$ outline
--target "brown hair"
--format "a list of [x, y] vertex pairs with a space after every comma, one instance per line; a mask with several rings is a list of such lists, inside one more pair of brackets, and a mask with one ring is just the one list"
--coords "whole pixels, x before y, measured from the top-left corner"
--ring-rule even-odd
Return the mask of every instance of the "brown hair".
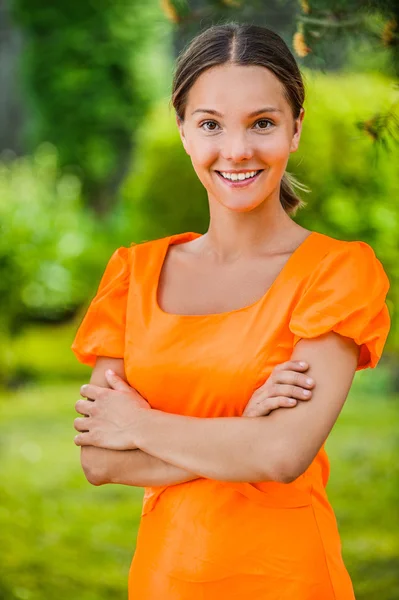
[[[196, 80], [204, 71], [212, 67], [228, 63], [239, 65], [255, 65], [262, 66], [273, 72], [283, 85], [285, 97], [291, 107], [294, 119], [298, 118], [305, 98], [305, 91], [301, 73], [293, 55], [284, 41], [278, 34], [267, 28], [254, 25], [231, 22], [226, 24], [211, 26], [196, 36], [183, 51], [177, 59], [172, 91], [172, 104], [179, 119], [183, 121], [189, 91]], [[306, 204], [294, 191], [294, 186], [306, 192], [311, 190], [296, 180], [294, 176], [285, 171], [281, 182], [280, 195], [280, 201], [285, 211], [289, 214], [295, 214], [296, 210]]]

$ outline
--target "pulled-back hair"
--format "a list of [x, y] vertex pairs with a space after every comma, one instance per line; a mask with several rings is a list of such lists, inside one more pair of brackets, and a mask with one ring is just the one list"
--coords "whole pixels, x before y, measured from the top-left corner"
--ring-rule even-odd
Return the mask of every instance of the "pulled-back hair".
[[[227, 24], [211, 26], [196, 36], [177, 58], [172, 90], [172, 103], [179, 121], [183, 122], [189, 92], [194, 83], [203, 72], [212, 67], [228, 63], [242, 66], [249, 65], [263, 66], [271, 71], [283, 83], [284, 95], [291, 108], [294, 119], [298, 118], [305, 99], [305, 91], [301, 73], [293, 55], [284, 41], [278, 34], [267, 28], [250, 24], [240, 24], [232, 22]], [[282, 178], [280, 192], [280, 201], [285, 211], [289, 214], [295, 214], [298, 208], [304, 206], [304, 202], [294, 191], [294, 186], [304, 191], [309, 191], [307, 187], [302, 184], [286, 171]]]

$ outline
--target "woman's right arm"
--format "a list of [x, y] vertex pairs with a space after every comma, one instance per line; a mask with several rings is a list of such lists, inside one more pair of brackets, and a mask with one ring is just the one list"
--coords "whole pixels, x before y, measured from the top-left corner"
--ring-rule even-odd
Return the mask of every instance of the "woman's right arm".
[[173, 485], [199, 478], [197, 476], [148, 454], [138, 449], [123, 451], [86, 446], [81, 448], [81, 463], [88, 481], [94, 485], [102, 485], [108, 483], [121, 484], [139, 487]]
[[[81, 451], [81, 464], [87, 480], [94, 485], [101, 485], [107, 483], [116, 483], [140, 487], [168, 485], [172, 485], [196, 479], [197, 475], [163, 461], [138, 449], [124, 451], [112, 450], [91, 446], [82, 446]], [[111, 369], [118, 375], [126, 380], [123, 359], [117, 359], [105, 357], [98, 357], [90, 379], [90, 383], [102, 387], [109, 387], [105, 375], [106, 369]]]

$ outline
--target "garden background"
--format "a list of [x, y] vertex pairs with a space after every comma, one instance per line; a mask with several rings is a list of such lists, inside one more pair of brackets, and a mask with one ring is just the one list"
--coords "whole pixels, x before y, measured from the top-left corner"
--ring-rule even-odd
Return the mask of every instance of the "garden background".
[[377, 369], [358, 373], [348, 399], [326, 445], [332, 463], [328, 492], [340, 526], [344, 558], [354, 583], [357, 600], [397, 600], [399, 596], [399, 541], [398, 392], [399, 208], [398, 7], [394, 1], [350, 1], [274, 0], [270, 2], [157, 0], [60, 1], [53, 5], [43, 0], [0, 0], [0, 557], [0, 600], [39, 600], [72, 598], [95, 600], [126, 597], [127, 574], [135, 543], [143, 490], [116, 485], [90, 486], [81, 470], [73, 425], [80, 384], [87, 382], [91, 372], [77, 362], [70, 349], [74, 334], [93, 295], [108, 259], [117, 247], [182, 231], [206, 232], [208, 216], [206, 195], [180, 142], [169, 101], [174, 59], [195, 33], [210, 25], [230, 20], [260, 23], [278, 31], [293, 50], [304, 74], [307, 92], [306, 114], [300, 148], [290, 159], [289, 171], [312, 190], [301, 197], [308, 203], [294, 218], [302, 225], [340, 239], [367, 241], [383, 264], [392, 284], [387, 298], [393, 323], [383, 357]]

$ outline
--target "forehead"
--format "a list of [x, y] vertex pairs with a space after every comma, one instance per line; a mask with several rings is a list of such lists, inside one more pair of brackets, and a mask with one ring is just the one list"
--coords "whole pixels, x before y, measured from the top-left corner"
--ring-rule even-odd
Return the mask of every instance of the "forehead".
[[252, 65], [247, 66], [227, 64], [210, 68], [201, 74], [190, 89], [187, 100], [187, 116], [198, 107], [205, 108], [212, 108], [223, 112], [229, 108], [241, 108], [248, 113], [265, 105], [273, 106], [282, 110], [289, 110], [289, 106], [284, 94], [284, 86], [270, 70], [262, 66]]

